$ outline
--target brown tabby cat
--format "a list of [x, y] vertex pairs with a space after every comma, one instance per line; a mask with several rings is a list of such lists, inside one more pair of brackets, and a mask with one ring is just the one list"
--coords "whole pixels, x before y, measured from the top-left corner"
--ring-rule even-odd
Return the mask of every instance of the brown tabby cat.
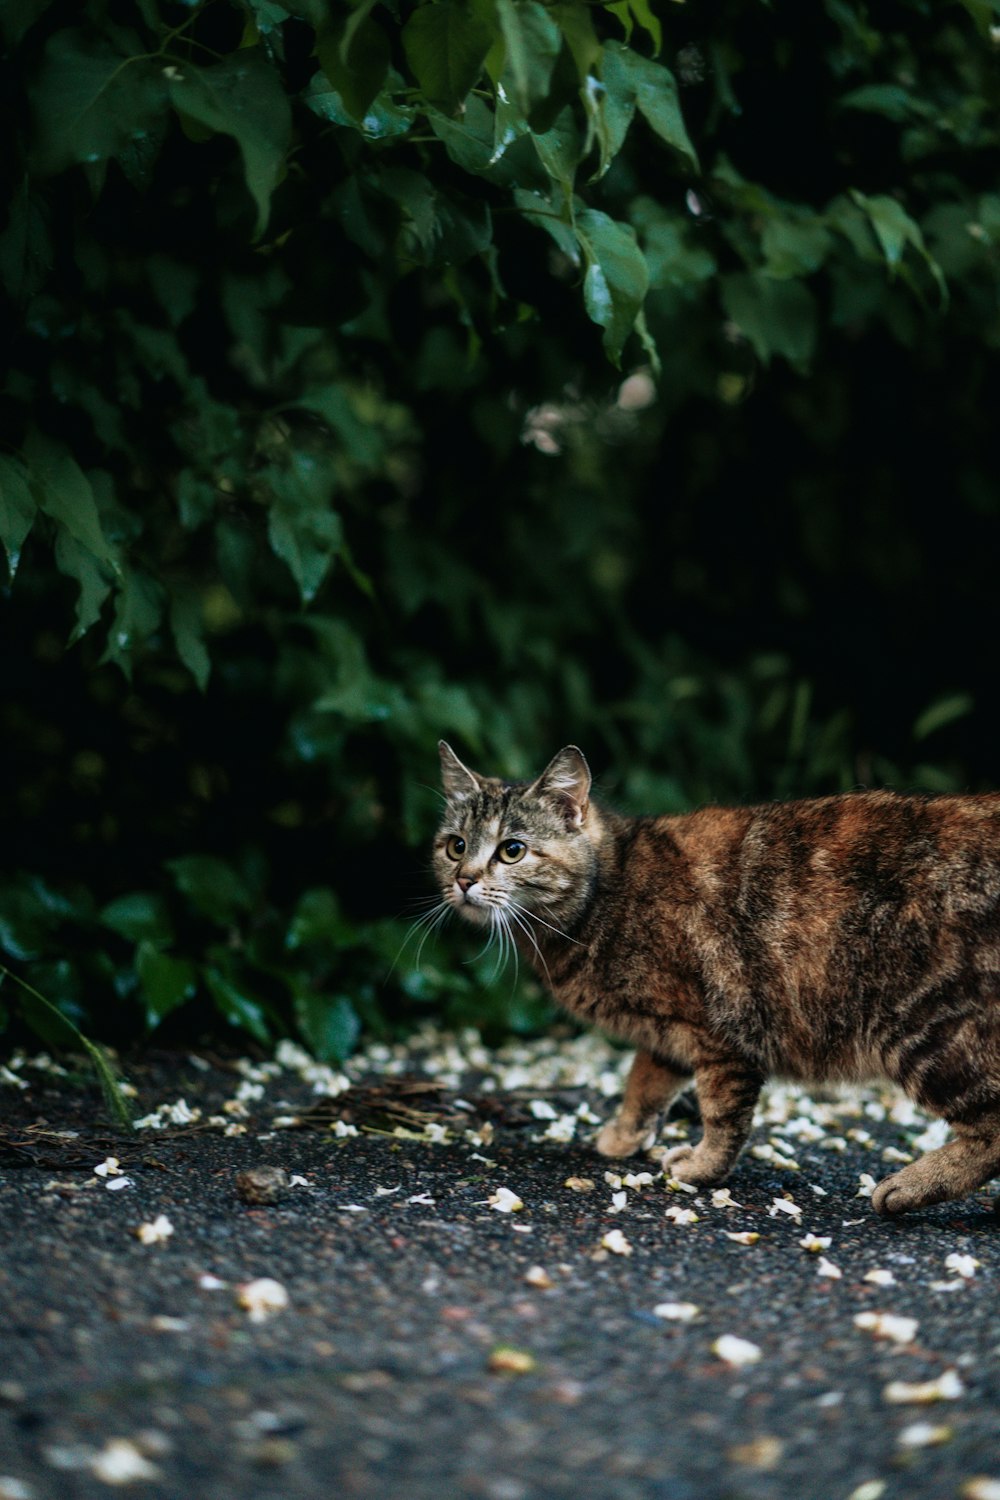
[[880, 1181], [871, 1200], [879, 1213], [894, 1214], [973, 1192], [1000, 1171], [1000, 794], [927, 798], [874, 791], [748, 808], [709, 807], [681, 816], [623, 817], [593, 803], [587, 762], [575, 746], [562, 749], [536, 781], [514, 783], [474, 774], [442, 740], [440, 749], [447, 808], [434, 847], [434, 865], [446, 907], [525, 953], [565, 1009], [638, 1046], [620, 1111], [596, 1136], [599, 1153], [621, 1158], [651, 1143], [659, 1115], [694, 1076], [704, 1125], [701, 1141], [666, 1153], [671, 1174], [698, 1187], [723, 1181], [747, 1140], [758, 1092], [769, 1074], [812, 1081], [887, 1078], [954, 1128], [949, 1143]]

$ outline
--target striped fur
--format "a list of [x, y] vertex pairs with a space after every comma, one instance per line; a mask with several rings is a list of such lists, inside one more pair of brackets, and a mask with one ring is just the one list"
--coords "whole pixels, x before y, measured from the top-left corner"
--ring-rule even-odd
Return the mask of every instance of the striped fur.
[[[433, 852], [443, 900], [481, 928], [502, 926], [567, 1010], [638, 1047], [621, 1108], [596, 1138], [601, 1153], [623, 1157], [649, 1143], [663, 1109], [694, 1077], [705, 1127], [700, 1143], [668, 1153], [673, 1174], [698, 1186], [722, 1181], [745, 1144], [759, 1087], [769, 1075], [812, 1081], [888, 1079], [954, 1128], [950, 1142], [880, 1182], [872, 1200], [879, 1212], [895, 1213], [971, 1193], [1000, 1172], [1000, 795], [919, 797], [876, 791], [740, 809], [710, 807], [679, 817], [625, 818], [593, 803], [585, 759], [573, 746], [562, 751], [534, 783], [511, 783], [471, 773], [443, 743], [441, 751], [447, 809]], [[512, 842], [526, 847], [513, 863], [500, 857]]]

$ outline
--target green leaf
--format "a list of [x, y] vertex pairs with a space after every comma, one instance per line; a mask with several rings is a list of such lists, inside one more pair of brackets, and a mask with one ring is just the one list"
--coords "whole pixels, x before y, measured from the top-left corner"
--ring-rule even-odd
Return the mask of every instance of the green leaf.
[[494, 39], [491, 31], [468, 7], [457, 0], [442, 0], [442, 3], [425, 4], [416, 9], [403, 29], [402, 39], [407, 61], [429, 102], [449, 113], [458, 107], [481, 76], [485, 59]]
[[112, 549], [104, 534], [90, 482], [62, 443], [44, 435], [36, 429], [30, 429], [24, 447], [30, 479], [39, 508], [51, 517], [97, 559], [108, 563], [117, 570], [118, 566]]
[[253, 904], [253, 895], [241, 877], [231, 865], [216, 856], [195, 854], [166, 861], [167, 867], [172, 873], [178, 889], [198, 911], [215, 923], [225, 926], [234, 924]]
[[258, 1041], [266, 1045], [271, 1041], [271, 1032], [267, 1022], [265, 1008], [258, 1000], [216, 969], [208, 968], [204, 974], [204, 979], [218, 1010], [229, 1024], [246, 1031]]
[[194, 966], [186, 960], [175, 958], [163, 953], [151, 942], [141, 941], [136, 952], [136, 970], [146, 1003], [147, 1026], [152, 1029], [168, 1015], [194, 996], [196, 989]]
[[199, 67], [188, 62], [168, 70], [169, 96], [178, 114], [214, 132], [227, 134], [235, 140], [243, 158], [246, 184], [257, 206], [257, 235], [262, 234], [268, 222], [272, 193], [284, 175], [286, 154], [291, 141], [291, 111], [288, 97], [276, 72], [260, 49], [242, 49], [213, 67]]
[[619, 136], [617, 150], [624, 138], [620, 123], [630, 120], [632, 108], [637, 107], [652, 130], [667, 144], [684, 156], [695, 171], [699, 170], [698, 157], [687, 133], [680, 107], [676, 82], [672, 73], [664, 66], [648, 59], [620, 43], [608, 41], [603, 50], [602, 80], [609, 95], [610, 106], [614, 111], [615, 124], [611, 131], [613, 139]]
[[653, 43], [654, 55], [658, 55], [662, 46], [662, 29], [659, 19], [654, 15], [651, 7], [650, 0], [628, 0], [629, 8], [636, 22], [650, 37]]
[[568, 202], [572, 195], [576, 170], [582, 155], [582, 144], [573, 109], [567, 108], [562, 111], [548, 131], [532, 135], [535, 149], [549, 177], [560, 185]]
[[506, 45], [506, 70], [512, 82], [514, 100], [524, 116], [528, 117], [534, 107], [546, 98], [554, 70], [562, 45], [562, 34], [558, 25], [546, 8], [535, 0], [497, 0], [497, 14]]
[[163, 944], [172, 941], [173, 931], [164, 900], [159, 893], [138, 891], [126, 894], [111, 901], [100, 910], [99, 919], [104, 925], [124, 938], [135, 943], [148, 943]]
[[382, 89], [390, 59], [389, 41], [383, 29], [365, 16], [356, 14], [317, 40], [316, 50], [323, 72], [340, 95], [346, 108], [356, 120], [363, 120], [374, 100]]
[[131, 679], [133, 653], [144, 645], [157, 629], [161, 620], [163, 604], [163, 589], [159, 583], [136, 568], [128, 568], [115, 598], [115, 611], [108, 633], [106, 649], [102, 658], [103, 662], [113, 661], [122, 669], [127, 679]]
[[15, 460], [0, 455], [0, 537], [6, 553], [10, 578], [14, 578], [19, 562], [22, 547], [34, 521], [37, 509], [31, 494], [23, 466]]
[[23, 36], [52, 4], [52, 0], [0, 0], [0, 34], [9, 49], [13, 50], [21, 40]]
[[914, 725], [913, 736], [915, 740], [922, 741], [939, 729], [972, 712], [975, 705], [972, 695], [968, 693], [957, 693], [938, 700], [922, 712]]
[[63, 573], [77, 582], [79, 590], [76, 606], [76, 623], [69, 639], [70, 644], [75, 643], [99, 620], [102, 608], [112, 589], [113, 576], [108, 568], [102, 563], [68, 531], [61, 528], [56, 537], [54, 553], [57, 567]]
[[185, 666], [190, 672], [200, 690], [204, 691], [207, 686], [211, 668], [210, 658], [204, 640], [204, 619], [201, 594], [193, 588], [175, 587], [172, 594], [170, 606], [170, 625], [178, 655]]
[[342, 995], [327, 996], [299, 991], [295, 998], [295, 1013], [298, 1026], [310, 1050], [318, 1060], [326, 1062], [343, 1062], [352, 1052], [360, 1032], [360, 1022], [351, 1001]]
[[285, 938], [285, 946], [290, 950], [316, 945], [342, 947], [355, 937], [355, 928], [342, 914], [338, 897], [332, 889], [322, 887], [303, 892]]
[[601, 54], [601, 44], [594, 28], [589, 9], [576, 3], [558, 3], [549, 7], [549, 14], [558, 26], [569, 48], [577, 69], [579, 81], [582, 85], [598, 64]]
[[941, 269], [927, 249], [920, 226], [909, 216], [897, 200], [886, 195], [869, 196], [854, 189], [850, 196], [867, 216], [887, 263], [894, 272], [902, 266], [906, 245], [912, 246], [924, 260], [936, 283], [943, 303], [948, 301], [948, 289]]
[[91, 1041], [59, 1010], [36, 989], [4, 966], [0, 964], [0, 974], [18, 987], [19, 1008], [28, 1024], [47, 1045], [85, 1053], [93, 1066], [109, 1113], [121, 1129], [132, 1130], [131, 1112], [118, 1078], [103, 1049]]
[[46, 46], [41, 69], [29, 87], [36, 125], [32, 145], [32, 162], [36, 171], [49, 175], [77, 163], [95, 165], [124, 154], [138, 142], [159, 140], [165, 127], [167, 86], [162, 63], [142, 54], [138, 38], [124, 32], [117, 33], [135, 46], [133, 56], [117, 51], [102, 37], [85, 30], [57, 29]]
[[802, 282], [776, 280], [758, 272], [730, 274], [722, 278], [722, 300], [727, 315], [747, 337], [762, 362], [767, 366], [774, 355], [780, 355], [801, 372], [807, 369], [815, 349], [817, 330], [817, 311], [814, 299]]
[[262, 477], [272, 496], [268, 514], [268, 534], [272, 550], [288, 567], [297, 585], [304, 605], [313, 601], [343, 542], [343, 531], [340, 517], [330, 504], [330, 489], [325, 470], [310, 455], [295, 451], [287, 465], [270, 467]]
[[761, 238], [761, 247], [765, 257], [765, 269], [768, 275], [781, 280], [809, 274], [819, 269], [832, 249], [833, 241], [829, 231], [817, 221], [773, 218], [766, 221]]
[[648, 269], [631, 227], [617, 222], [598, 210], [585, 209], [576, 214], [576, 229], [587, 263], [584, 285], [584, 301], [589, 317], [604, 329], [604, 347], [613, 364], [619, 365], [623, 345], [634, 326], [648, 287]]
[[840, 106], [880, 114], [897, 123], [916, 117], [934, 116], [935, 110], [900, 86], [891, 84], [868, 85], [852, 91], [840, 99]]

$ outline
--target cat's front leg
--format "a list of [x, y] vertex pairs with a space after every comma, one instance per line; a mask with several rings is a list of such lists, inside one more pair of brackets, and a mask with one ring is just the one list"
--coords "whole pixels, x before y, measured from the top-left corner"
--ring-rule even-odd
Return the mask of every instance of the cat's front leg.
[[602, 1127], [596, 1138], [595, 1145], [600, 1154], [611, 1157], [627, 1157], [643, 1147], [652, 1145], [659, 1117], [673, 1099], [690, 1081], [691, 1075], [641, 1049], [635, 1055], [627, 1081], [621, 1106], [616, 1116]]
[[749, 1136], [755, 1104], [764, 1081], [763, 1075], [737, 1060], [715, 1060], [695, 1065], [695, 1082], [704, 1127], [701, 1140], [695, 1146], [685, 1145], [656, 1154], [667, 1173], [679, 1180], [697, 1186], [708, 1186], [722, 1181], [733, 1167]]

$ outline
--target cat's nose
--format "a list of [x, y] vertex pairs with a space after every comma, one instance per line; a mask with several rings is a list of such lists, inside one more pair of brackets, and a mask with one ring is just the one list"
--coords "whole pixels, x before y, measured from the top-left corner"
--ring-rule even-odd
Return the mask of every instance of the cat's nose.
[[473, 878], [465, 876], [456, 877], [456, 883], [463, 894], [467, 893], [471, 886], [475, 883]]

